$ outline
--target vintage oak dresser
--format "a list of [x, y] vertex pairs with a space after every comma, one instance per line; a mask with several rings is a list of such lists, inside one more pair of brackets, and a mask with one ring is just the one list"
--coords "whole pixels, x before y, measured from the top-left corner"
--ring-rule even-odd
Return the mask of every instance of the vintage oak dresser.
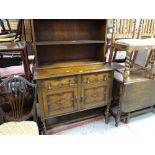
[[109, 107], [111, 102], [112, 86], [113, 80], [113, 69], [109, 67], [109, 65], [105, 63], [106, 34], [107, 26], [107, 20], [89, 20], [69, 19], [65, 20], [61, 19], [45, 20], [32, 20], [32, 24], [35, 47], [36, 53], [35, 51], [36, 66], [34, 72], [34, 78], [37, 83], [39, 103], [40, 107], [41, 115], [41, 119], [46, 129], [46, 119], [50, 118], [64, 115], [81, 111], [98, 107], [106, 106], [105, 114], [106, 118], [106, 122], [108, 122], [109, 111]]

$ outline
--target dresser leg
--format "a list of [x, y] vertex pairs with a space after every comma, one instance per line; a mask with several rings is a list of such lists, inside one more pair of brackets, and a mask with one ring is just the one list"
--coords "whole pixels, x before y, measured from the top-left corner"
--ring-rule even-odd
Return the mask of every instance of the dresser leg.
[[126, 118], [125, 121], [126, 124], [129, 122], [130, 114], [131, 113], [128, 113]]
[[107, 104], [107, 106], [105, 114], [105, 123], [108, 124], [109, 120], [109, 114], [110, 104]]
[[116, 120], [115, 125], [117, 128], [120, 121], [120, 102], [118, 105], [117, 112], [116, 119], [115, 122]]
[[46, 124], [45, 120], [41, 120], [43, 127], [43, 134], [46, 135], [47, 135]]

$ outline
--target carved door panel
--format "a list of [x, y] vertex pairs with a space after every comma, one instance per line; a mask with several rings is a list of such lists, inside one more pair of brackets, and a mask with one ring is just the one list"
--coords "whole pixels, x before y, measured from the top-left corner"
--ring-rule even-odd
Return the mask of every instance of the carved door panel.
[[45, 115], [48, 116], [56, 116], [61, 115], [66, 113], [70, 113], [76, 111], [77, 109], [77, 88], [69, 88], [65, 89], [63, 88], [61, 89], [57, 89], [43, 93], [44, 107]]
[[93, 84], [82, 86], [81, 97], [81, 105], [82, 109], [84, 109], [102, 106], [106, 105], [109, 100], [109, 84], [107, 83], [101, 83], [97, 84]]

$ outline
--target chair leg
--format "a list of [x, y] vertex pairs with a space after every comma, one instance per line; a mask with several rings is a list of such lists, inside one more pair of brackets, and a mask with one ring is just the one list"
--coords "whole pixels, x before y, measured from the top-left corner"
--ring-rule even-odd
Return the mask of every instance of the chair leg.
[[120, 102], [118, 105], [116, 118], [115, 123], [115, 125], [117, 128], [120, 121]]
[[112, 63], [113, 59], [113, 53], [114, 49], [111, 45], [110, 50], [109, 57], [109, 61], [108, 61], [110, 65]]
[[36, 114], [33, 114], [33, 119], [36, 123], [37, 122], [37, 118]]
[[105, 114], [105, 123], [108, 124], [109, 120], [109, 115], [110, 103], [108, 103], [107, 106]]
[[114, 53], [112, 61], [116, 62], [115, 61], [117, 53], [117, 49], [114, 49]]
[[151, 109], [152, 112], [155, 113], [155, 106], [152, 106]]

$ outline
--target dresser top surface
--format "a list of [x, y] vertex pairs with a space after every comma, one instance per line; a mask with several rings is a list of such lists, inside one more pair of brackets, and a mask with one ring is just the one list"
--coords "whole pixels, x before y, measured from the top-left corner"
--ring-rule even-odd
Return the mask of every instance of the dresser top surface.
[[37, 80], [41, 80], [55, 77], [66, 76], [77, 75], [90, 73], [103, 72], [109, 71], [113, 71], [113, 69], [107, 64], [103, 64], [102, 62], [102, 64], [86, 65], [80, 66], [64, 67], [51, 68], [41, 69], [35, 69], [34, 74], [34, 79]]

